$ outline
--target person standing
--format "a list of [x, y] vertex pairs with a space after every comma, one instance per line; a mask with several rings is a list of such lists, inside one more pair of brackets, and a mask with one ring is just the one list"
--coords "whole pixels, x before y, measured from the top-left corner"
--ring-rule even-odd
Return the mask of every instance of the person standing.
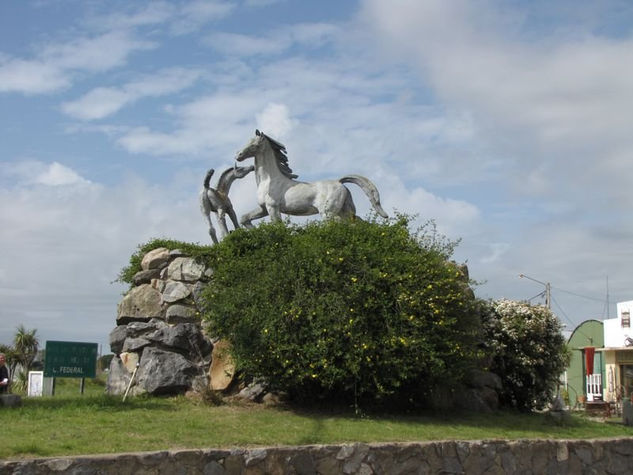
[[5, 363], [6, 363], [6, 358], [4, 354], [0, 353], [0, 394], [7, 393], [9, 384], [9, 373]]

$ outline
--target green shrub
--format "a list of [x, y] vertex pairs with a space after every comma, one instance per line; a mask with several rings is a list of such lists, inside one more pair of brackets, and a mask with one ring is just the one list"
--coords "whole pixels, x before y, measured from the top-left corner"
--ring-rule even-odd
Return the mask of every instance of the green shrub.
[[501, 377], [503, 385], [501, 401], [504, 405], [523, 410], [542, 409], [553, 399], [559, 380], [569, 361], [569, 354], [561, 331], [562, 327], [550, 310], [543, 306], [532, 306], [527, 303], [502, 299], [491, 303], [490, 310], [483, 319], [485, 340], [487, 351], [491, 358], [491, 370]]
[[339, 221], [317, 222], [301, 227], [280, 223], [264, 224], [254, 229], [235, 231], [212, 250], [214, 276], [205, 291], [206, 307], [205, 316], [214, 334], [230, 341], [236, 364], [249, 375], [265, 377], [273, 389], [280, 390], [301, 401], [331, 398], [357, 404], [384, 404], [389, 403], [424, 404], [435, 388], [453, 386], [473, 363], [480, 328], [477, 302], [460, 267], [448, 261], [455, 244], [437, 236], [434, 229], [427, 226], [415, 233], [408, 231], [408, 218], [400, 217], [393, 222]]

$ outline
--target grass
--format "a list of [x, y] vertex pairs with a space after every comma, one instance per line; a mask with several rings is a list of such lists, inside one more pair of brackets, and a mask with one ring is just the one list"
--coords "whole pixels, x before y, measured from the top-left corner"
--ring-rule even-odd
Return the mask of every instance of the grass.
[[633, 436], [633, 428], [614, 423], [596, 422], [575, 414], [566, 424], [556, 424], [542, 414], [525, 414], [505, 412], [489, 415], [468, 414], [378, 415], [355, 417], [352, 411], [313, 411], [234, 404], [211, 406], [182, 397], [160, 398], [132, 398], [123, 403], [121, 397], [110, 397], [103, 394], [103, 386], [86, 384], [86, 393], [80, 397], [78, 381], [70, 380], [57, 385], [56, 397], [24, 398], [22, 408], [0, 410], [0, 459], [14, 458], [210, 447], [321, 444], [352, 442], [387, 442], [398, 441], [551, 438], [589, 438]]

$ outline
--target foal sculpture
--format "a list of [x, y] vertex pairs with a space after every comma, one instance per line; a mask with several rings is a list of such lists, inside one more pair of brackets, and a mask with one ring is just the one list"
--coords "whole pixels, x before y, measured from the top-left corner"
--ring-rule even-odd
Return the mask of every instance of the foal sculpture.
[[200, 208], [208, 223], [208, 231], [214, 243], [218, 243], [216, 232], [211, 220], [211, 212], [216, 214], [221, 233], [220, 238], [225, 237], [228, 233], [225, 216], [228, 215], [231, 220], [235, 229], [239, 228], [239, 224], [231, 202], [228, 195], [230, 187], [234, 180], [238, 178], [242, 178], [255, 169], [253, 165], [246, 167], [232, 167], [225, 170], [221, 175], [215, 189], [210, 186], [210, 181], [214, 173], [214, 169], [210, 169], [207, 173], [204, 180], [202, 189], [199, 196]]
[[269, 215], [272, 220], [280, 220], [282, 213], [291, 215], [304, 216], [318, 214], [324, 219], [339, 218], [354, 218], [356, 212], [350, 191], [345, 187], [343, 183], [353, 183], [359, 186], [367, 196], [376, 212], [383, 217], [389, 217], [381, 207], [378, 190], [369, 179], [358, 175], [347, 175], [337, 180], [322, 180], [310, 183], [295, 180], [296, 176], [288, 166], [285, 146], [256, 129], [256, 134], [236, 156], [236, 161], [240, 162], [253, 156], [256, 175], [258, 207], [241, 217], [241, 224], [246, 227], [252, 227], [252, 220]]

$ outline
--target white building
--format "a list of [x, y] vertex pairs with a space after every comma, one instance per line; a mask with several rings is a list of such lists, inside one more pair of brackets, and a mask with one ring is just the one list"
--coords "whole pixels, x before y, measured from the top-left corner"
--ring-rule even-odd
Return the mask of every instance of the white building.
[[631, 316], [633, 312], [633, 301], [617, 302], [617, 318], [604, 320], [604, 348], [595, 349], [603, 353], [605, 368], [604, 400], [614, 402], [621, 398], [630, 399], [633, 394], [633, 330], [631, 326]]

